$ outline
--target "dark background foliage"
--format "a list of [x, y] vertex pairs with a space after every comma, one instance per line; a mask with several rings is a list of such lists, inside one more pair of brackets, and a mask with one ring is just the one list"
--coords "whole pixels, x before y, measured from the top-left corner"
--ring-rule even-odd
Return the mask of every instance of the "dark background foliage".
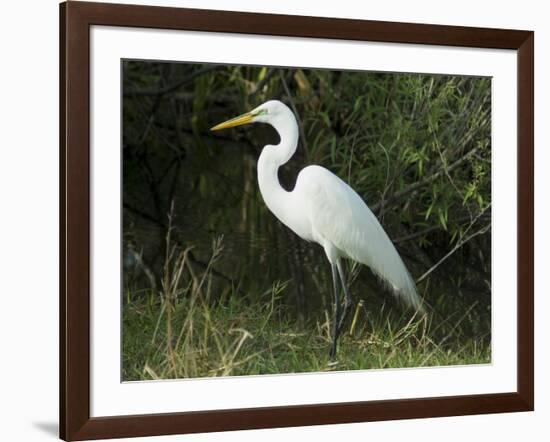
[[[398, 249], [417, 283], [419, 292], [432, 307], [434, 337], [441, 345], [452, 336], [487, 344], [490, 340], [491, 258], [490, 212], [491, 196], [491, 79], [458, 76], [380, 73], [132, 61], [123, 61], [123, 229], [124, 277], [127, 306], [146, 296], [161, 303], [166, 291], [166, 262], [171, 247], [186, 251], [187, 266], [180, 277], [182, 286], [193, 280], [193, 273], [207, 272], [211, 305], [236, 297], [251, 305], [276, 286], [282, 313], [301, 329], [318, 320], [330, 307], [332, 298], [329, 268], [321, 248], [304, 242], [279, 222], [264, 205], [256, 183], [256, 161], [263, 146], [277, 141], [277, 133], [267, 125], [256, 125], [212, 133], [209, 127], [253, 108], [269, 99], [279, 99], [289, 105], [298, 117], [301, 136], [297, 154], [280, 171], [282, 186], [292, 189], [298, 171], [307, 164], [321, 164], [348, 182], [373, 210]], [[376, 320], [400, 321], [403, 310], [366, 268], [349, 263], [351, 292], [364, 308], [363, 324]], [[213, 241], [220, 250], [215, 262], [211, 262]], [[170, 245], [165, 241], [170, 224]]]

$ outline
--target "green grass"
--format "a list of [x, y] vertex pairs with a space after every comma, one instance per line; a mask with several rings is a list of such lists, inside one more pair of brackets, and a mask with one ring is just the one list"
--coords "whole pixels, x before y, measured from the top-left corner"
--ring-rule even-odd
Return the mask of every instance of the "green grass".
[[[400, 318], [382, 314], [376, 321], [363, 303], [357, 304], [354, 314], [339, 341], [338, 365], [329, 367], [328, 353], [330, 342], [329, 311], [323, 311], [316, 319], [299, 326], [279, 297], [282, 287], [278, 286], [252, 303], [243, 297], [232, 296], [213, 302], [199, 292], [188, 288], [186, 294], [174, 302], [168, 301], [158, 302], [158, 297], [150, 293], [136, 297], [134, 293], [128, 293], [124, 307], [123, 356], [123, 380], [138, 380], [250, 375], [365, 369], [437, 366], [490, 363], [490, 343], [481, 341], [460, 339], [437, 332], [439, 327], [430, 319], [408, 320], [405, 314]], [[438, 342], [433, 336], [440, 336]]]
[[123, 304], [123, 381], [143, 380], [313, 372], [333, 370], [373, 369], [490, 363], [490, 341], [486, 336], [472, 337], [468, 319], [475, 304], [458, 316], [456, 312], [420, 317], [399, 309], [369, 308], [363, 300], [357, 303], [339, 340], [338, 364], [328, 364], [332, 312], [322, 308], [310, 313], [310, 318], [300, 325], [292, 309], [284, 301], [285, 284], [277, 283], [263, 293], [243, 293], [230, 287], [220, 294], [214, 288], [212, 270], [221, 256], [223, 248], [221, 238], [213, 242], [211, 259], [204, 271], [198, 272], [187, 260], [189, 249], [179, 250], [171, 245], [171, 227], [166, 238], [167, 250], [163, 272], [162, 296], [152, 290], [126, 289]]

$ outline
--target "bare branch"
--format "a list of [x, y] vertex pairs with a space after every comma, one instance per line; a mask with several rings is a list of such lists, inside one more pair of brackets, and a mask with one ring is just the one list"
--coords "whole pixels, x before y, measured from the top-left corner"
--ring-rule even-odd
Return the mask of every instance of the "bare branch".
[[472, 239], [477, 236], [485, 233], [489, 230], [491, 226], [490, 222], [485, 226], [479, 230], [464, 238], [464, 236], [489, 208], [491, 205], [490, 203], [483, 211], [479, 213], [476, 217], [470, 224], [463, 234], [462, 238], [457, 243], [452, 249], [427, 271], [415, 281], [417, 284], [423, 280], [453, 254], [458, 250], [465, 244]]

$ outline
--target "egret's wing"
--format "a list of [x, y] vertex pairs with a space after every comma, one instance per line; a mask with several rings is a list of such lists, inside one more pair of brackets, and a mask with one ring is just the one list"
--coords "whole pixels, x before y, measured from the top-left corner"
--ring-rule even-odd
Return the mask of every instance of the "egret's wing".
[[318, 166], [310, 166], [302, 170], [297, 180], [296, 190], [303, 194], [305, 207], [312, 226], [318, 235], [329, 241], [342, 252], [350, 258], [368, 266], [397, 294], [403, 298], [407, 303], [417, 309], [421, 309], [421, 300], [417, 294], [415, 284], [397, 251], [376, 217], [354, 190], [338, 177], [326, 169]]

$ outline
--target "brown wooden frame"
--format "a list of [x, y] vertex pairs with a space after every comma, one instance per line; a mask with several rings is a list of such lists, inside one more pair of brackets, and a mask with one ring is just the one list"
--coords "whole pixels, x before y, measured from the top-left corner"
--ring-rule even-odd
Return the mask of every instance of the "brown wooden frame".
[[[534, 33], [529, 31], [508, 30], [262, 14], [69, 1], [60, 5], [60, 349], [60, 437], [66, 440], [75, 440], [325, 424], [534, 410], [534, 311], [533, 284], [534, 202], [533, 198], [534, 90]], [[89, 31], [91, 25], [99, 25], [274, 35], [281, 36], [323, 38], [506, 49], [516, 50], [518, 55], [518, 210], [517, 214], [518, 268], [518, 342], [517, 392], [446, 397], [238, 409], [161, 414], [115, 416], [90, 418], [90, 310], [89, 297], [90, 233], [89, 106]]]

